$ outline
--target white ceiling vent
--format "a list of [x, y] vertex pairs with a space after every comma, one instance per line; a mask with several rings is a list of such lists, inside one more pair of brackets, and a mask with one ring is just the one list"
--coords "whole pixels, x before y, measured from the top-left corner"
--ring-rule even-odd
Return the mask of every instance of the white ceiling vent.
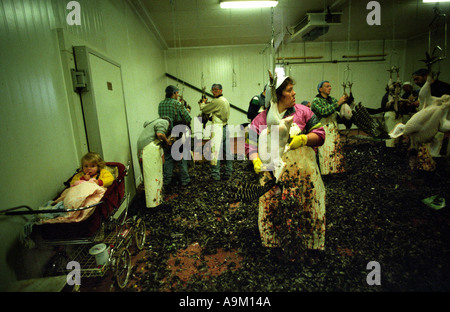
[[303, 40], [307, 41], [311, 41], [316, 39], [317, 37], [326, 33], [331, 25], [337, 25], [341, 24], [341, 17], [342, 13], [340, 12], [338, 13], [325, 12], [321, 13], [306, 13], [306, 16], [296, 25], [290, 27], [291, 39], [293, 39], [298, 36], [301, 36]]

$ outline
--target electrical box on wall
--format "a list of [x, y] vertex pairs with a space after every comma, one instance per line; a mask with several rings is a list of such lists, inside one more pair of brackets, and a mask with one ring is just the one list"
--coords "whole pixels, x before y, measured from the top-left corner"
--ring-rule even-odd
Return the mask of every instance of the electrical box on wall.
[[82, 70], [78, 71], [74, 69], [71, 69], [73, 87], [75, 92], [84, 92], [89, 91], [88, 87], [87, 76], [84, 70]]

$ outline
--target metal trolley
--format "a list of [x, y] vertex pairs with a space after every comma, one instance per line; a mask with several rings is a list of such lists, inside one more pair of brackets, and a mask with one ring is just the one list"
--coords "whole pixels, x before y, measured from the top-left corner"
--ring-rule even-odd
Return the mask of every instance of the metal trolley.
[[[130, 248], [134, 243], [138, 250], [142, 250], [145, 246], [146, 236], [146, 226], [144, 220], [135, 216], [128, 217], [129, 194], [124, 194], [124, 176], [128, 171], [121, 163], [107, 163], [107, 165], [118, 167], [116, 171], [117, 176], [112, 186], [108, 188], [100, 202], [94, 205], [68, 210], [64, 209], [52, 210], [34, 210], [27, 206], [14, 207], [0, 212], [5, 215], [18, 215], [67, 212], [95, 208], [94, 212], [89, 219], [78, 224], [69, 223], [65, 224], [46, 224], [33, 227], [33, 238], [39, 246], [55, 246], [55, 253], [48, 263], [46, 276], [60, 275], [68, 275], [74, 270], [70, 264], [76, 263], [79, 269], [80, 277], [103, 277], [111, 268], [116, 284], [122, 289], [128, 285], [130, 274], [132, 269]], [[89, 252], [92, 247], [100, 243], [105, 244], [108, 253], [107, 260], [101, 264], [97, 264], [96, 257]]]
[[[71, 270], [67, 268], [67, 262], [74, 261], [79, 262], [81, 277], [103, 277], [110, 268], [115, 278], [117, 285], [122, 289], [127, 286], [132, 267], [131, 262], [131, 254], [129, 250], [133, 242], [139, 251], [144, 248], [146, 237], [146, 229], [145, 222], [140, 218], [132, 217], [127, 219], [126, 214], [119, 219], [113, 220], [100, 229], [99, 233], [96, 234], [92, 242], [78, 244], [77, 248], [72, 248], [71, 253], [66, 249], [59, 251], [51, 264], [57, 274], [67, 274]], [[97, 264], [95, 256], [91, 255], [89, 251], [93, 245], [100, 242], [106, 244], [108, 255], [108, 261], [104, 264]]]

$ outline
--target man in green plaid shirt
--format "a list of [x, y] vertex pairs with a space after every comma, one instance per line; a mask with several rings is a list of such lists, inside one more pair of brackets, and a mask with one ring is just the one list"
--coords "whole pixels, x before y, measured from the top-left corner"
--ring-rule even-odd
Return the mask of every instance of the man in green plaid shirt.
[[[159, 117], [168, 116], [173, 122], [173, 126], [179, 124], [190, 125], [192, 119], [187, 110], [178, 100], [179, 92], [178, 88], [170, 84], [165, 90], [166, 95], [164, 100], [159, 103], [158, 110]], [[188, 171], [188, 159], [184, 156], [191, 151], [183, 151], [183, 155], [182, 159], [178, 161], [173, 159], [171, 151], [172, 147], [167, 145], [164, 149], [163, 184], [165, 189], [167, 190], [172, 180], [174, 166], [174, 162], [179, 163], [180, 180], [182, 186], [188, 186], [190, 183], [190, 177]]]
[[329, 116], [340, 109], [340, 105], [346, 102], [347, 98], [345, 94], [338, 100], [330, 95], [331, 91], [331, 84], [327, 81], [322, 81], [318, 86], [318, 92], [319, 92], [313, 100], [311, 104], [311, 110], [320, 118], [328, 117]]
[[173, 121], [174, 125], [178, 124], [181, 122], [189, 127], [192, 118], [186, 108], [178, 101], [179, 93], [178, 88], [170, 85], [166, 89], [166, 98], [159, 103], [158, 109], [158, 113], [160, 117], [165, 116], [169, 117]]
[[327, 81], [321, 81], [317, 87], [318, 93], [311, 103], [311, 109], [320, 119], [326, 134], [326, 139], [323, 145], [318, 148], [318, 158], [320, 170], [322, 175], [326, 175], [334, 173], [345, 172], [342, 149], [342, 145], [340, 141], [340, 136], [338, 126], [336, 120], [336, 112], [340, 110], [340, 106], [347, 101], [348, 96], [345, 94], [338, 100], [330, 95], [331, 91], [331, 84]]

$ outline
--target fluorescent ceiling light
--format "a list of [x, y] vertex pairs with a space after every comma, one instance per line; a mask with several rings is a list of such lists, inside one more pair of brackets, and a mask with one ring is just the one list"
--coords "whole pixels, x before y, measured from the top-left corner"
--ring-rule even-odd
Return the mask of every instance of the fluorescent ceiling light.
[[429, 3], [444, 2], [450, 2], [450, 0], [423, 0], [423, 3]]
[[275, 7], [278, 3], [278, 1], [221, 1], [220, 4], [221, 8], [256, 8]]

